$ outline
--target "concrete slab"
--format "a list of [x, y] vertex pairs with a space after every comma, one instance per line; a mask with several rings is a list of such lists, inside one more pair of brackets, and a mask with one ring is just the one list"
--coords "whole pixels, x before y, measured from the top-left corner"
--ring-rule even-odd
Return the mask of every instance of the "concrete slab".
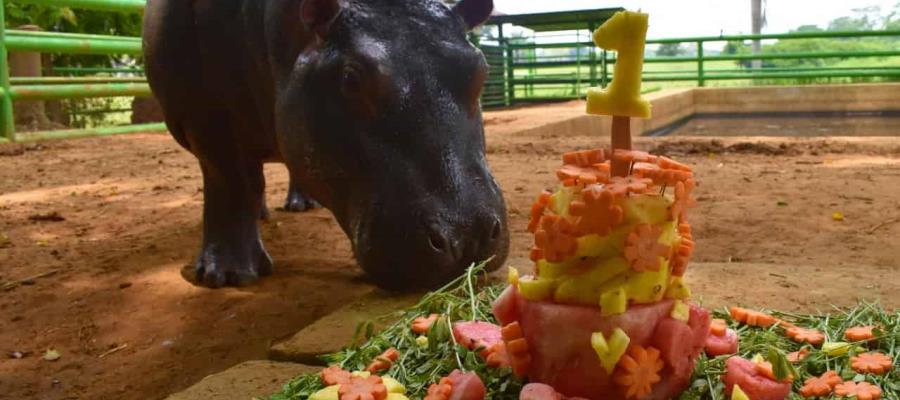
[[166, 400], [250, 400], [256, 398], [264, 398], [280, 390], [282, 386], [295, 377], [304, 374], [318, 372], [322, 367], [263, 360], [245, 362], [219, 373], [208, 376], [184, 391], [169, 396]]
[[413, 294], [395, 295], [380, 291], [375, 291], [357, 301], [346, 306], [320, 319], [286, 340], [278, 342], [271, 346], [269, 350], [269, 358], [278, 361], [290, 361], [313, 365], [324, 365], [318, 356], [335, 352], [346, 346], [352, 341], [358, 325], [367, 321], [372, 321], [377, 329], [383, 328], [396, 321], [396, 312], [414, 305], [421, 297], [423, 293]]

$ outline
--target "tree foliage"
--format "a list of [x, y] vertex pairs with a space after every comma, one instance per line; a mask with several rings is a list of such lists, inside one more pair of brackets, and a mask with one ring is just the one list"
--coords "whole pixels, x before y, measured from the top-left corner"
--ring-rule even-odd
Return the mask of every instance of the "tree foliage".
[[656, 55], [666, 57], [664, 56], [672, 57], [682, 55], [686, 53], [685, 49], [681, 45], [680, 43], [665, 43], [660, 45], [656, 52]]

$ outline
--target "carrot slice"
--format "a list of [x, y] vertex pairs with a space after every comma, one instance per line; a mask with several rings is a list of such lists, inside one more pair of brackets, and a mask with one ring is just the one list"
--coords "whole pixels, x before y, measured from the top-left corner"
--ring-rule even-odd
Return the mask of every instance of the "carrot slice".
[[[779, 381], [776, 377], [772, 363], [763, 361], [756, 363], [755, 368], [758, 373], [774, 381]], [[791, 382], [795, 379], [793, 376], [789, 376], [784, 379], [780, 382]]]
[[[829, 395], [833, 392], [836, 385], [843, 382], [839, 376], [833, 371], [829, 371], [820, 377], [812, 377], [806, 380], [804, 384], [799, 391], [802, 396], [806, 398], [819, 397], [824, 397]], [[830, 384], [829, 374], [831, 374], [838, 379], [838, 383]]]
[[659, 373], [663, 368], [664, 364], [660, 357], [660, 351], [652, 347], [632, 346], [619, 362], [618, 367], [613, 377], [614, 382], [623, 388], [627, 398], [637, 399], [642, 398], [652, 392], [653, 385], [661, 381]]
[[603, 236], [608, 234], [612, 229], [622, 221], [624, 214], [621, 207], [614, 204], [615, 198], [611, 191], [602, 186], [596, 185], [592, 185], [582, 190], [582, 199], [573, 201], [570, 204], [569, 213], [573, 216], [578, 217], [576, 224], [579, 234], [597, 234]]
[[654, 182], [650, 179], [633, 176], [628, 176], [626, 177], [612, 177], [606, 185], [604, 185], [604, 189], [610, 191], [615, 197], [622, 197], [630, 193], [637, 193], [635, 194], [645, 193]]
[[400, 352], [395, 348], [391, 347], [375, 358], [369, 365], [365, 370], [371, 373], [375, 374], [383, 370], [390, 369], [393, 364], [400, 356]]
[[858, 400], [876, 400], [881, 398], [882, 392], [880, 388], [867, 382], [859, 382], [859, 383], [850, 381], [842, 383], [836, 386], [834, 392], [839, 397], [854, 397]]
[[607, 161], [606, 152], [604, 149], [594, 149], [590, 150], [578, 151], [564, 153], [562, 157], [563, 163], [585, 167], [600, 163]]
[[341, 384], [338, 392], [341, 400], [385, 400], [387, 397], [387, 390], [381, 378], [372, 374], [371, 376], [364, 378], [357, 376], [352, 377], [350, 381], [345, 383]]
[[792, 363], [798, 363], [805, 359], [809, 355], [810, 351], [808, 348], [802, 348], [801, 350], [793, 352], [787, 354], [787, 360]]
[[761, 312], [737, 307], [733, 307], [729, 310], [733, 319], [746, 325], [767, 328], [775, 325], [778, 321], [776, 318], [768, 314]]
[[351, 373], [341, 368], [337, 365], [333, 365], [324, 369], [320, 373], [320, 378], [325, 386], [330, 386], [334, 385], [348, 383], [351, 379]]
[[823, 344], [826, 338], [824, 334], [818, 330], [802, 328], [794, 326], [786, 329], [786, 335], [797, 343], [808, 343], [817, 346]]
[[544, 259], [550, 262], [560, 262], [569, 257], [575, 254], [578, 245], [576, 239], [576, 228], [566, 219], [556, 215], [545, 215], [541, 218], [540, 227], [534, 234], [534, 240], [535, 248], [540, 249]]
[[494, 343], [487, 351], [486, 364], [487, 366], [495, 368], [500, 368], [511, 367], [511, 361], [504, 342]]
[[868, 352], [851, 357], [851, 366], [856, 372], [864, 374], [868, 373], [881, 375], [891, 370], [893, 365], [893, 359], [888, 355], [878, 352]]
[[552, 194], [547, 191], [542, 191], [542, 192], [532, 205], [528, 227], [528, 232], [534, 233], [539, 225], [540, 219], [543, 215], [546, 209]]
[[728, 327], [727, 322], [723, 319], [712, 319], [710, 326], [710, 333], [716, 336], [725, 336]]
[[844, 336], [847, 340], [852, 341], [866, 341], [871, 340], [875, 338], [874, 331], [875, 326], [858, 326], [847, 329]]
[[666, 246], [658, 242], [659, 238], [662, 233], [662, 229], [656, 226], [647, 224], [641, 224], [636, 226], [632, 232], [626, 237], [624, 255], [634, 271], [638, 272], [655, 271], [659, 271], [661, 264], [660, 257], [666, 257], [671, 253], [671, 246]]
[[421, 334], [426, 334], [430, 329], [439, 316], [438, 314], [431, 314], [426, 317], [418, 317], [412, 321], [411, 328], [414, 333]]
[[501, 335], [504, 341], [509, 341], [517, 339], [523, 337], [523, 332], [519, 323], [517, 322], [513, 322], [501, 328]]
[[452, 381], [448, 378], [445, 377], [440, 379], [439, 383], [433, 384], [429, 387], [426, 397], [422, 400], [448, 400], [452, 392]]

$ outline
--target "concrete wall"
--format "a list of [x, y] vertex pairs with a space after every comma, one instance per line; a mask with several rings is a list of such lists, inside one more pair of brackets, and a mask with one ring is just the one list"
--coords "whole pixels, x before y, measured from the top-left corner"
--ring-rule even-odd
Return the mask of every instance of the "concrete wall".
[[[882, 84], [823, 85], [813, 86], [771, 86], [732, 88], [697, 88], [673, 89], [649, 94], [645, 96], [652, 104], [652, 119], [632, 119], [632, 131], [635, 136], [659, 129], [699, 113], [709, 114], [722, 113], [801, 112], [819, 111], [834, 112], [900, 110], [900, 84]], [[610, 117], [585, 115], [583, 102], [574, 104], [564, 112], [560, 110], [555, 111], [560, 117], [558, 121], [517, 131], [518, 134], [540, 136], [549, 134], [556, 136], [578, 136], [590, 131], [591, 135], [607, 137], [610, 133]]]

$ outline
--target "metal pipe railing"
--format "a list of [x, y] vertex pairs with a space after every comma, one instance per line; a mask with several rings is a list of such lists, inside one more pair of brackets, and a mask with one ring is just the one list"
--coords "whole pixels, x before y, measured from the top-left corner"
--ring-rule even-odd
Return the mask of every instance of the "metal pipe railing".
[[[53, 100], [78, 98], [150, 96], [151, 92], [144, 77], [9, 77], [8, 51], [74, 54], [142, 56], [142, 38], [74, 33], [46, 32], [0, 29], [0, 136], [1, 142], [26, 141], [165, 130], [165, 124], [150, 124], [30, 133], [23, 134], [17, 137], [14, 124], [13, 100]], [[146, 0], [14, 0], [21, 3], [115, 12], [143, 12]], [[143, 73], [140, 68], [56, 68], [55, 72], [79, 74], [84, 73]], [[0, 27], [4, 27], [4, 0], [0, 0]]]
[[[647, 44], [688, 43], [696, 46], [696, 52], [692, 55], [665, 57], [646, 57], [643, 78], [644, 82], [693, 81], [700, 87], [712, 81], [737, 80], [753, 80], [816, 79], [820, 80], [843, 79], [881, 79], [900, 80], [900, 44], [875, 50], [871, 49], [839, 51], [769, 52], [759, 54], [710, 54], [709, 42], [754, 40], [833, 39], [900, 37], [900, 30], [829, 32], [812, 32], [777, 34], [715, 36], [655, 39], [649, 40]], [[546, 99], [552, 93], [558, 94], [557, 99], [583, 98], [588, 86], [585, 82], [598, 80], [602, 87], [612, 78], [610, 65], [617, 63], [614, 54], [603, 52], [599, 56], [583, 58], [579, 56], [586, 49], [595, 47], [592, 42], [579, 40], [566, 42], [544, 43], [525, 43], [521, 40], [500, 40], [500, 47], [509, 55], [505, 61], [508, 77], [505, 82], [510, 95], [505, 105], [511, 105], [521, 101], [532, 101], [531, 97]], [[813, 65], [746, 70], [740, 65], [751, 60], [777, 61], [785, 60], [810, 60], [823, 67], [808, 68]], [[885, 65], [882, 60], [870, 66], [830, 67], [827, 60], [850, 59], [893, 60], [898, 62]], [[578, 71], [586, 65], [599, 71], [588, 76]], [[712, 63], [734, 61], [734, 69], [725, 69]], [[681, 66], [669, 71], [658, 71], [672, 64]]]

